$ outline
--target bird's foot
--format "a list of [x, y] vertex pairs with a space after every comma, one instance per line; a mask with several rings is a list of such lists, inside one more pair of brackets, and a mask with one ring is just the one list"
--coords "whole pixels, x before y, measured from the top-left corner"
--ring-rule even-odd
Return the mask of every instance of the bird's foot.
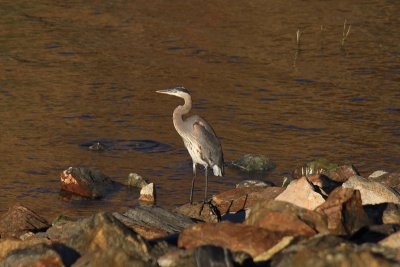
[[222, 220], [221, 219], [221, 216], [219, 211], [217, 207], [213, 204], [212, 200], [211, 199], [207, 201], [203, 201], [201, 206], [199, 210], [199, 215], [200, 217], [202, 213], [205, 205], [209, 205], [208, 206], [210, 213], [211, 214], [216, 216], [218, 221]]

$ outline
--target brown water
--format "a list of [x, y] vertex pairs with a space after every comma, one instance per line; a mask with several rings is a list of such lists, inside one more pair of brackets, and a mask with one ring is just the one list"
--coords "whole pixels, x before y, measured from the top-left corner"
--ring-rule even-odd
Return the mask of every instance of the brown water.
[[[121, 188], [102, 200], [65, 199], [59, 195], [59, 173], [70, 166], [96, 167], [117, 181], [124, 182], [129, 172], [137, 172], [157, 184], [158, 204], [167, 208], [184, 203], [188, 200], [191, 175], [191, 161], [172, 125], [172, 111], [182, 100], [169, 96], [154, 94], [156, 90], [182, 85], [191, 90], [194, 102], [194, 112], [204, 117], [212, 124], [221, 139], [226, 161], [232, 160], [246, 153], [259, 153], [270, 157], [277, 165], [277, 169], [266, 178], [276, 182], [302, 162], [321, 156], [340, 163], [354, 163], [364, 176], [377, 169], [396, 170], [400, 162], [400, 8], [398, 1], [276, 1], [251, 0], [247, 1], [174, 1], [51, 1], [47, 0], [29, 1], [18, 0], [0, 2], [0, 180], [0, 211], [17, 202], [25, 204], [51, 219], [60, 214], [88, 214], [101, 210], [122, 210], [136, 204], [137, 193]], [[210, 193], [219, 192], [248, 177], [228, 169], [225, 178], [210, 178]], [[88, 151], [87, 146], [97, 141], [110, 145], [108, 150], [102, 153]], [[345, 18], [352, 27], [344, 45], [340, 46]], [[203, 191], [203, 178], [199, 176], [195, 198], [200, 201]], [[299, 50], [296, 45], [296, 29], [302, 32]]]

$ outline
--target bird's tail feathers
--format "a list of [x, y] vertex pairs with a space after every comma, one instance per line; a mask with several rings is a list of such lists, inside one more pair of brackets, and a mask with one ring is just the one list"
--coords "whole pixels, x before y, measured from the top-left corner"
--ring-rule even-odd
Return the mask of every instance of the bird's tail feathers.
[[215, 165], [212, 167], [213, 173], [215, 176], [223, 176], [223, 165], [222, 168], [216, 165]]

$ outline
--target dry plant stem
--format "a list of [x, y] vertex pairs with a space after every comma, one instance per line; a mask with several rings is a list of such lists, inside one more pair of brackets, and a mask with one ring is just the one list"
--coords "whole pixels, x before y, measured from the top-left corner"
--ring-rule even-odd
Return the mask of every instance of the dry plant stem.
[[[350, 32], [351, 26], [350, 24], [347, 28], [347, 20], [345, 18], [343, 29], [343, 33], [342, 37], [341, 46], [343, 47], [345, 43], [345, 41], [349, 34]], [[347, 29], [347, 32], [346, 30]]]

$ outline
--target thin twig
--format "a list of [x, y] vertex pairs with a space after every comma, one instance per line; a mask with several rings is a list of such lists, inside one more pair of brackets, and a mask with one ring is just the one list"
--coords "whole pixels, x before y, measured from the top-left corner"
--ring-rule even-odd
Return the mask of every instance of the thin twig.
[[347, 38], [350, 32], [351, 27], [351, 23], [347, 28], [347, 20], [345, 19], [343, 27], [343, 33], [342, 37], [341, 46], [344, 47], [345, 41]]

